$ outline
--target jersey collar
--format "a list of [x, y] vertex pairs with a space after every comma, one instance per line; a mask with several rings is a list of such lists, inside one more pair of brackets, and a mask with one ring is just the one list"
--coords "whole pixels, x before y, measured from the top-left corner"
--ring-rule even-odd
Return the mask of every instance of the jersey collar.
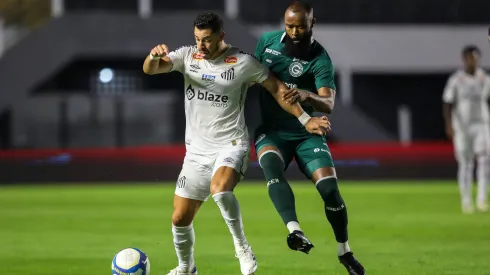
[[[288, 33], [284, 32], [281, 37], [280, 40], [281, 44], [283, 42], [285, 37], [287, 34]], [[313, 42], [315, 41], [313, 35], [311, 38], [311, 44], [315, 43]]]

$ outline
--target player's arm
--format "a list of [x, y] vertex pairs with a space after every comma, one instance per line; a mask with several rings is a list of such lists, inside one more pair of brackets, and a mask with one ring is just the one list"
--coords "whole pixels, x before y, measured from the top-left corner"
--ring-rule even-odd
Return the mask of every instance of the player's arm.
[[143, 65], [143, 69], [144, 73], [151, 75], [171, 72], [172, 71], [178, 71], [182, 72], [184, 63], [183, 59], [184, 53], [183, 54], [184, 48], [183, 48], [170, 52], [168, 47], [164, 43], [153, 48], [150, 53], [146, 58]]
[[444, 87], [443, 98], [443, 115], [445, 126], [445, 130], [447, 135], [449, 139], [452, 139], [454, 134], [452, 124], [452, 113], [453, 111], [456, 94], [456, 81], [455, 77], [451, 77], [448, 81], [445, 88]]
[[283, 93], [289, 91], [288, 87], [271, 73], [270, 73], [266, 80], [260, 83], [264, 88], [268, 90], [282, 108], [289, 113], [295, 116], [305, 127], [310, 133], [321, 135], [325, 135], [330, 129], [330, 123], [327, 117], [315, 117], [313, 118], [305, 112], [299, 103], [290, 104], [283, 100]]
[[283, 99], [288, 103], [293, 104], [299, 102], [308, 102], [312, 106], [318, 111], [320, 112], [329, 114], [333, 111], [336, 91], [334, 89], [327, 87], [322, 87], [318, 89], [318, 94], [313, 93], [306, 90], [298, 89], [293, 89], [289, 91], [283, 95]]
[[336, 92], [336, 86], [334, 82], [334, 68], [331, 60], [326, 57], [315, 62], [312, 67], [312, 72], [315, 79], [315, 84], [318, 94], [306, 90], [294, 89], [284, 94], [284, 100], [292, 104], [298, 102], [306, 102], [313, 106], [317, 111], [329, 114], [333, 111]]

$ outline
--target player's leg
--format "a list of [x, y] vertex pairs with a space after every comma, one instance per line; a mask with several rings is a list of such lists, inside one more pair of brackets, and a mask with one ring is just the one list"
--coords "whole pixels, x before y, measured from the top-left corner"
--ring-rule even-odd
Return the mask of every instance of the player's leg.
[[292, 158], [292, 154], [285, 145], [287, 143], [281, 140], [274, 132], [267, 132], [260, 128], [256, 132], [255, 144], [259, 163], [262, 169], [267, 182], [268, 194], [276, 209], [290, 233], [287, 239], [287, 244], [292, 250], [296, 250], [307, 253], [313, 248], [312, 243], [305, 237], [298, 220], [295, 205], [295, 199], [294, 194], [290, 186], [285, 177], [284, 171]]
[[348, 218], [347, 209], [339, 190], [337, 177], [333, 162], [332, 156], [324, 138], [317, 136], [312, 136], [303, 142], [296, 148], [296, 159], [300, 168], [305, 174], [309, 178], [314, 182], [317, 189], [324, 202], [324, 208], [325, 214], [334, 232], [335, 237], [338, 244], [338, 256], [340, 261], [351, 275], [358, 275], [365, 274], [364, 268], [352, 254], [348, 241]]
[[475, 142], [475, 150], [477, 162], [477, 210], [484, 212], [488, 211], [487, 194], [487, 188], [490, 178], [490, 157], [488, 148], [489, 144], [487, 144], [488, 141], [486, 137], [486, 129], [484, 125], [480, 131]]
[[[181, 173], [177, 181], [174, 199], [174, 210], [172, 216], [172, 227], [173, 241], [178, 260], [178, 266], [169, 272], [168, 275], [197, 275], [197, 270], [194, 261], [194, 249], [195, 235], [193, 225], [193, 220], [200, 207], [209, 195], [209, 186], [210, 178], [209, 173], [205, 172], [205, 165], [199, 163], [186, 157]], [[193, 158], [197, 158], [202, 161], [207, 162], [206, 158], [198, 157], [194, 156]]]
[[211, 181], [210, 190], [213, 197], [220, 210], [233, 238], [235, 248], [237, 257], [240, 263], [240, 267], [242, 274], [246, 275], [253, 274], [256, 270], [258, 265], [252, 250], [245, 236], [243, 223], [239, 203], [233, 192], [234, 189], [243, 176], [247, 168], [249, 159], [249, 148], [237, 146], [231, 149], [225, 149], [217, 157], [213, 174]]
[[456, 159], [458, 164], [457, 178], [460, 192], [462, 213], [474, 213], [474, 209], [472, 197], [472, 191], [473, 179], [474, 165], [473, 142], [473, 135], [467, 134], [460, 132], [456, 132], [453, 141]]

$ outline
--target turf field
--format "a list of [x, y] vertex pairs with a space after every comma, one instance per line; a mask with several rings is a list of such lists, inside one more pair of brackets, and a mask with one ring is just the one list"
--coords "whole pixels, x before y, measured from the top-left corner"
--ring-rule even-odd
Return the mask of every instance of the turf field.
[[[18, 186], [0, 187], [0, 257], [3, 263], [0, 268], [0, 274], [19, 275], [47, 274], [52, 275], [110, 274], [111, 259], [119, 249], [130, 246], [141, 248], [149, 255], [152, 275], [163, 275], [176, 265], [170, 227], [173, 185], [134, 185], [46, 186]], [[415, 275], [472, 274], [490, 274], [490, 214], [477, 213], [468, 217], [460, 213], [456, 183], [442, 182], [427, 184], [412, 182], [360, 183], [342, 182], [341, 189], [349, 211], [350, 223], [350, 243], [355, 253], [367, 269], [367, 274], [380, 275], [411, 274]], [[288, 250], [285, 240], [287, 232], [269, 199], [264, 185], [243, 183], [236, 192], [242, 207], [246, 232], [259, 261], [258, 274], [285, 275], [307, 274], [346, 275], [336, 257], [336, 244], [322, 209], [322, 202], [314, 187], [307, 183], [294, 183], [300, 220], [303, 228], [316, 246], [309, 256]], [[204, 205], [195, 222], [196, 236], [195, 256], [200, 275], [240, 274], [229, 233], [216, 205], [211, 199]]]

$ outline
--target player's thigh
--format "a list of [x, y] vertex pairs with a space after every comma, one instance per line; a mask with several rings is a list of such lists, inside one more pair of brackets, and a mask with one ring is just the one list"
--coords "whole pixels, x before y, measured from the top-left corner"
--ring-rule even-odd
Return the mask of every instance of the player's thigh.
[[272, 153], [277, 155], [282, 161], [284, 165], [284, 170], [286, 170], [293, 157], [294, 153], [295, 146], [291, 146], [291, 142], [288, 142], [282, 139], [276, 132], [272, 131], [268, 131], [263, 127], [259, 127], [255, 133], [255, 145], [257, 157], [258, 161], [263, 169], [262, 165], [259, 160], [266, 154]]
[[454, 135], [453, 140], [453, 144], [455, 157], [458, 162], [466, 162], [470, 161], [474, 158], [474, 154], [475, 140], [476, 136], [474, 134], [470, 133], [456, 132]]
[[250, 147], [246, 146], [235, 146], [222, 149], [217, 155], [215, 161], [211, 179], [210, 190], [211, 194], [228, 191], [232, 191], [243, 177], [247, 169], [250, 156]]
[[307, 178], [315, 181], [330, 176], [336, 176], [333, 159], [326, 141], [323, 137], [316, 135], [312, 135], [297, 146], [295, 156], [299, 168], [307, 177]]
[[210, 194], [209, 188], [211, 180], [212, 166], [212, 160], [210, 157], [187, 154], [179, 176], [176, 183], [175, 195], [183, 198], [200, 201], [206, 201]]

